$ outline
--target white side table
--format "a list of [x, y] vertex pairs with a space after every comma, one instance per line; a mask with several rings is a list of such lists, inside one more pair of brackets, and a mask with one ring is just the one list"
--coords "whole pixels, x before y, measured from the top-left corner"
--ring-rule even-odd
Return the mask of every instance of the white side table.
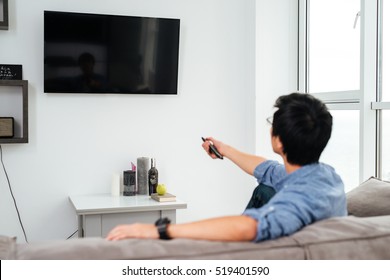
[[147, 195], [125, 196], [111, 196], [111, 194], [97, 194], [93, 195], [87, 195], [69, 196], [70, 201], [74, 207], [78, 218], [78, 237], [90, 237], [94, 236], [105, 237], [111, 229], [120, 224], [141, 223], [153, 223], [161, 217], [168, 217], [174, 223], [176, 223], [176, 209], [187, 209], [187, 204], [179, 200], [172, 202], [158, 202], [152, 199]]

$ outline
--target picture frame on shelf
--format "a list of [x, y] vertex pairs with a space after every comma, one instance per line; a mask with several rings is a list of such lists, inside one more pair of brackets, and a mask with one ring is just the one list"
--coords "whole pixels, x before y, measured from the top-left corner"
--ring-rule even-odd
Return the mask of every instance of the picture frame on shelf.
[[8, 30], [9, 25], [8, 12], [8, 0], [0, 0], [0, 30]]

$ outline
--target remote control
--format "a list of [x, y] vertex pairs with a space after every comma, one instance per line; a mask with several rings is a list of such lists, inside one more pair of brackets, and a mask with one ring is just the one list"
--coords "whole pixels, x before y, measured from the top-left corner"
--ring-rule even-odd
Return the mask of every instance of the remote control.
[[[215, 146], [213, 145], [211, 141], [210, 140], [209, 152], [214, 154], [215, 155], [220, 159], [223, 159], [223, 157], [219, 152]], [[202, 138], [202, 139], [205, 143], [207, 140], [203, 137]]]

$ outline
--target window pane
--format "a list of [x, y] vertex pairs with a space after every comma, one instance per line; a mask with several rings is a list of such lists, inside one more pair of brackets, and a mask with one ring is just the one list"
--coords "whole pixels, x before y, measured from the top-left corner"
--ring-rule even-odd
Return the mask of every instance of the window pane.
[[382, 101], [390, 102], [390, 90], [389, 86], [390, 80], [389, 82], [390, 76], [390, 50], [389, 52], [390, 44], [390, 5], [389, 1], [383, 1], [383, 55], [382, 59], [383, 66], [382, 71], [383, 69], [382, 78]]
[[358, 90], [360, 86], [360, 17], [354, 29], [355, 18], [360, 9], [360, 0], [310, 0], [309, 39], [309, 91], [313, 93], [335, 91]]
[[359, 182], [359, 111], [355, 110], [332, 110], [331, 113], [333, 117], [333, 129], [331, 138], [321, 158], [321, 162], [327, 163], [334, 167], [336, 171], [341, 177], [344, 182], [346, 192], [358, 186]]
[[386, 110], [382, 111], [383, 122], [382, 129], [382, 179], [389, 181], [390, 181], [390, 145], [387, 143], [390, 143], [390, 111]]
[[[383, 1], [383, 44], [382, 71], [382, 101], [389, 102], [390, 100], [390, 59], [390, 53], [389, 49], [390, 45], [390, 5], [389, 1]], [[382, 112], [382, 167], [381, 174], [382, 172], [382, 179], [386, 180], [390, 180], [390, 147], [388, 144], [390, 140], [390, 111], [384, 109]]]

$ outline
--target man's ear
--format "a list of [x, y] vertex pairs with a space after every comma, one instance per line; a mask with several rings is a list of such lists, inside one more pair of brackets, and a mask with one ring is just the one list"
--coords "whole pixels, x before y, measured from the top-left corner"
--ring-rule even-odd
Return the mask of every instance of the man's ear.
[[283, 154], [283, 145], [281, 141], [279, 136], [274, 136], [275, 150], [276, 150], [278, 154]]

